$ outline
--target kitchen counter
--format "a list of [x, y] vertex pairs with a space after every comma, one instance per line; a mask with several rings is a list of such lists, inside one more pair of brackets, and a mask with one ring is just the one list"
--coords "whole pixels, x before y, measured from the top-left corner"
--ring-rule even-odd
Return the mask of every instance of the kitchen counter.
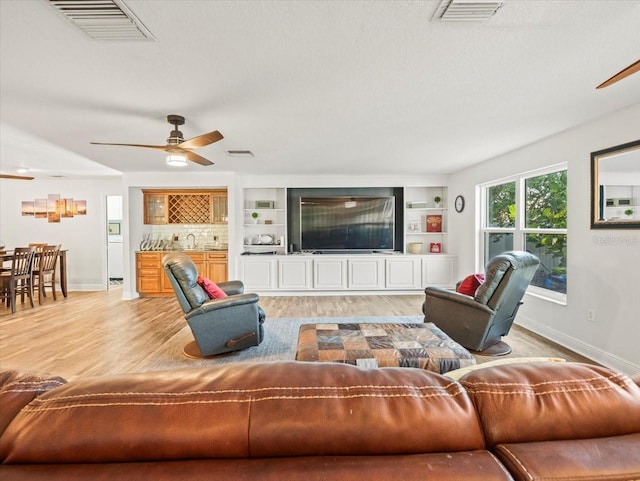
[[196, 248], [194, 249], [180, 249], [164, 250], [166, 249], [160, 250], [139, 250], [135, 253], [163, 253], [174, 252], [195, 253], [206, 253], [210, 252], [221, 253], [228, 253], [228, 248], [212, 249], [200, 249]]
[[228, 280], [228, 269], [227, 250], [202, 250], [196, 249], [179, 250], [137, 251], [136, 256], [137, 290], [141, 297], [169, 297], [174, 295], [173, 290], [162, 266], [162, 259], [168, 252], [181, 252], [189, 256], [197, 268], [198, 274], [215, 282], [222, 282]]

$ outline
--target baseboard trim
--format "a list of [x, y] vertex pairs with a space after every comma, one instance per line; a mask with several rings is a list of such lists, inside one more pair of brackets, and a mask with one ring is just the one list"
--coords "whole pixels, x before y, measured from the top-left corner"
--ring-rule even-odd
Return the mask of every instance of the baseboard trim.
[[605, 351], [559, 331], [542, 324], [521, 314], [518, 315], [516, 324], [546, 338], [551, 341], [556, 343], [613, 370], [624, 373], [628, 375], [635, 375], [640, 374], [640, 366]]
[[[67, 288], [68, 291], [106, 291], [106, 284], [80, 284], [76, 285], [71, 283]], [[60, 288], [56, 284], [56, 289]]]

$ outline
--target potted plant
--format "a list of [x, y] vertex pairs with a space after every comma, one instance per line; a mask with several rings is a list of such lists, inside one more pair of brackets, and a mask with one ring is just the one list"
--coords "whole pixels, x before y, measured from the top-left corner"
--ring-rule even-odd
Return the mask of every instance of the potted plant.
[[632, 217], [634, 213], [634, 210], [632, 209], [626, 209], [624, 212], [625, 215], [629, 217]]
[[254, 212], [256, 211], [252, 212], [251, 216], [253, 220], [254, 224], [256, 224], [258, 223], [258, 219], [259, 215], [258, 212]]
[[440, 207], [441, 200], [442, 200], [440, 196], [435, 196], [434, 199], [435, 204], [436, 208]]

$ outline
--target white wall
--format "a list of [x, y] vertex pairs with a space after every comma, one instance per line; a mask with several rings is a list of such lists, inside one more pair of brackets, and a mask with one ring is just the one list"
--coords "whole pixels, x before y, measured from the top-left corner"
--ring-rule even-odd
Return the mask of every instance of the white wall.
[[[476, 262], [478, 236], [475, 221], [478, 206], [476, 186], [480, 183], [562, 162], [568, 162], [568, 281], [567, 304], [562, 305], [527, 295], [516, 322], [606, 365], [628, 373], [640, 373], [640, 289], [640, 230], [590, 230], [590, 152], [640, 139], [640, 104], [611, 115], [569, 130], [460, 172], [452, 176], [449, 186], [450, 206], [458, 193], [464, 195], [468, 205], [462, 214], [451, 214], [449, 223], [451, 251], [458, 254], [459, 277], [482, 269]], [[587, 310], [595, 310], [596, 316], [595, 322], [587, 321]]]
[[[120, 194], [120, 179], [66, 179], [36, 179], [31, 181], [0, 179], [0, 240], [9, 248], [24, 246], [31, 242], [45, 242], [51, 244], [61, 244], [63, 249], [67, 249], [68, 290], [105, 290], [107, 285], [107, 266], [106, 259], [107, 239], [106, 196]], [[37, 219], [32, 216], [21, 216], [21, 202], [42, 198], [47, 198], [48, 194], [59, 194], [63, 198], [86, 200], [87, 208], [87, 215], [61, 219], [59, 223], [50, 223], [45, 219]]]

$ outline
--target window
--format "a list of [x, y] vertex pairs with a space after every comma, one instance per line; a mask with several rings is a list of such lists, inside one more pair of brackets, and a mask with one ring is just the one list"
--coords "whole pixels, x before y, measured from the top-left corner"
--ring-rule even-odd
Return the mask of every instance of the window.
[[481, 192], [484, 209], [482, 218], [481, 255], [482, 265], [486, 265], [487, 261], [496, 255], [509, 250], [524, 250], [535, 254], [540, 260], [541, 264], [531, 283], [530, 291], [557, 300], [566, 301], [567, 275], [567, 175], [566, 164], [541, 171], [524, 174], [482, 186]]

